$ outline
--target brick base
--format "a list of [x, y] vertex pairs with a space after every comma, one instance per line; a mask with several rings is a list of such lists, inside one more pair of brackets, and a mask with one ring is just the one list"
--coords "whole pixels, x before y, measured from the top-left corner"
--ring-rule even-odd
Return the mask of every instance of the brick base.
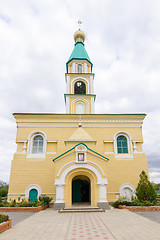
[[38, 212], [43, 210], [49, 207], [48, 203], [47, 205], [43, 206], [33, 207], [0, 207], [0, 212]]
[[1, 233], [6, 230], [10, 228], [11, 228], [12, 219], [8, 219], [10, 220], [6, 222], [4, 222], [1, 224], [0, 225], [0, 233]]
[[129, 206], [121, 205], [117, 208], [122, 209], [128, 209], [130, 211], [160, 211], [160, 206]]

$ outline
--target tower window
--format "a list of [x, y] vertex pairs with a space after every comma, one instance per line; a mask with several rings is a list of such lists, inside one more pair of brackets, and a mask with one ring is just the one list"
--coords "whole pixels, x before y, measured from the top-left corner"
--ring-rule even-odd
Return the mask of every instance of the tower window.
[[77, 94], [86, 94], [86, 87], [85, 83], [81, 81], [77, 81], [74, 86], [74, 93]]
[[39, 135], [35, 137], [33, 141], [33, 144], [32, 153], [43, 153], [43, 137]]
[[78, 73], [82, 73], [82, 66], [83, 65], [79, 64], [77, 66], [77, 71]]
[[128, 151], [127, 140], [125, 136], [119, 136], [117, 139], [117, 149], [119, 154], [124, 154], [128, 153]]
[[77, 112], [75, 113], [80, 114], [84, 114], [84, 105], [82, 103], [78, 103], [77, 106]]

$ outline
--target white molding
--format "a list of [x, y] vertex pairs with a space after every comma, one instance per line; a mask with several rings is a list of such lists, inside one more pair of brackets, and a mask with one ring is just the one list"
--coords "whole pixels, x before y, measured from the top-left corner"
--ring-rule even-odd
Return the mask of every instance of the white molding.
[[135, 187], [134, 189], [133, 185], [126, 183], [124, 184], [122, 184], [119, 189], [120, 196], [124, 196], [124, 192], [122, 191], [126, 188], [129, 188], [131, 190], [132, 194], [132, 196], [135, 192]]
[[94, 114], [95, 112], [95, 104], [94, 97], [91, 97], [91, 114]]
[[59, 171], [57, 175], [58, 178], [60, 174], [63, 169], [67, 166], [73, 163], [75, 163], [75, 159], [74, 161], [72, 161], [64, 165], [63, 166]]
[[99, 169], [102, 173], [104, 177], [105, 175], [105, 174], [100, 166], [97, 166], [99, 165], [91, 161], [87, 161], [87, 163], [90, 163], [94, 165], [98, 168], [99, 168]]
[[69, 89], [70, 91], [70, 76], [67, 76], [66, 80], [67, 78], [66, 88], [66, 92], [69, 94], [70, 93]]
[[[114, 148], [115, 156], [116, 160], [128, 160], [133, 159], [133, 153], [132, 144], [132, 140], [131, 136], [128, 132], [124, 131], [118, 131], [114, 136]], [[117, 150], [117, 139], [119, 136], [123, 136], [126, 137], [127, 140], [128, 152], [127, 154], [119, 154]]]
[[26, 154], [26, 152], [16, 152], [16, 154]]
[[47, 140], [47, 143], [57, 143], [59, 141], [57, 140]]
[[134, 154], [143, 154], [145, 152], [134, 152]]
[[114, 152], [104, 152], [104, 154], [114, 154]]
[[73, 170], [76, 169], [82, 168], [91, 170], [97, 177], [97, 184], [108, 184], [108, 183], [107, 179], [102, 179], [100, 172], [94, 167], [88, 164], [75, 164], [71, 166], [70, 166], [64, 170], [62, 174], [60, 179], [55, 179], [55, 185], [58, 184], [64, 185], [65, 183], [65, 178], [68, 173]]
[[56, 154], [56, 152], [47, 152], [47, 154]]
[[87, 65], [85, 61], [84, 64], [84, 73], [87, 73]]
[[[21, 195], [25, 195], [25, 193], [11, 193], [13, 194], [8, 194], [8, 196], [9, 196], [18, 195], [16, 196]], [[41, 195], [56, 195], [56, 193], [41, 193]]]
[[25, 193], [25, 197], [29, 197], [29, 193], [32, 189], [36, 189], [38, 192], [38, 198], [42, 193], [42, 191], [40, 186], [35, 184], [31, 184], [33, 185], [30, 185], [26, 188]]
[[[141, 128], [137, 126], [136, 127], [132, 126], [131, 126], [82, 126], [85, 128]], [[50, 126], [42, 125], [38, 127], [45, 128], [73, 128], [77, 126]], [[22, 126], [16, 126], [19, 128], [37, 128], [37, 125], [27, 126], [29, 125], [24, 125]], [[64, 121], [60, 123], [79, 123], [79, 120], [75, 121]], [[87, 123], [89, 122], [94, 123], [92, 122], [96, 123], [94, 121], [85, 121], [81, 120], [82, 123]], [[99, 123], [104, 124], [100, 121], [98, 122], [97, 123]], [[38, 120], [37, 123], [39, 123]], [[57, 123], [57, 121], [54, 122]], [[34, 123], [36, 123], [35, 121]]]
[[70, 166], [64, 170], [60, 178], [61, 179], [55, 179], [56, 193], [56, 202], [54, 203], [64, 203], [64, 191], [65, 179], [68, 173], [73, 170], [78, 169], [82, 169], [80, 168], [86, 169], [91, 171], [96, 175], [97, 179], [97, 184], [99, 188], [99, 202], [107, 202], [106, 185], [107, 187], [108, 182], [106, 178], [104, 180], [101, 176], [100, 172], [94, 167], [86, 163], [87, 164], [83, 163], [85, 164], [75, 164]]
[[74, 109], [76, 102], [84, 102], [86, 106], [86, 113], [89, 113], [89, 102], [86, 100], [80, 97], [79, 97], [75, 99], [71, 102], [71, 113], [74, 114]]
[[113, 143], [115, 141], [113, 140], [105, 140], [102, 142], [107, 143]]
[[77, 72], [75, 70], [75, 62], [73, 62], [72, 65], [72, 73], [73, 73]]
[[115, 157], [117, 161], [118, 160], [133, 160], [133, 156], [126, 156], [122, 154], [124, 156]]
[[[31, 132], [28, 138], [27, 154], [27, 159], [45, 159], [46, 155], [47, 140], [47, 136], [46, 135], [43, 131], [39, 130], [35, 130], [37, 131], [33, 131], [32, 134]], [[37, 136], [39, 135], [43, 137], [43, 153], [41, 154], [36, 154], [32, 153], [33, 141], [34, 137]]]
[[[90, 94], [89, 93], [89, 83], [87, 79], [84, 78], [79, 76], [79, 77], [74, 78], [71, 82], [71, 94], [74, 94], [74, 90], [72, 86], [73, 86], [73, 82], [76, 81], [74, 82], [79, 81], [84, 80], [86, 85], [87, 82], [87, 86], [88, 90], [86, 93]], [[78, 79], [79, 79], [79, 80], [78, 81]], [[74, 84], [75, 84], [76, 83], [74, 83]]]

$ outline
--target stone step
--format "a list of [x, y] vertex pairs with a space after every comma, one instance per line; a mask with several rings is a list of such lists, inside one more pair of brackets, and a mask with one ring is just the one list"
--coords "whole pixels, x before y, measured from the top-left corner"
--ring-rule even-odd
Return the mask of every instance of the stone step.
[[87, 212], [105, 212], [105, 210], [101, 208], [97, 207], [67, 207], [58, 211], [60, 213], [69, 213], [80, 212], [78, 213], [84, 212], [82, 213]]

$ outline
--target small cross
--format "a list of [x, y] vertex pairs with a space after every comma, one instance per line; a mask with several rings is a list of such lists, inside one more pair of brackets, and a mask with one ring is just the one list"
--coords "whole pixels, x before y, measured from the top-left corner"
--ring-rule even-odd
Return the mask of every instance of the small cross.
[[79, 29], [81, 29], [81, 24], [84, 23], [80, 20], [76, 23], [78, 23]]

